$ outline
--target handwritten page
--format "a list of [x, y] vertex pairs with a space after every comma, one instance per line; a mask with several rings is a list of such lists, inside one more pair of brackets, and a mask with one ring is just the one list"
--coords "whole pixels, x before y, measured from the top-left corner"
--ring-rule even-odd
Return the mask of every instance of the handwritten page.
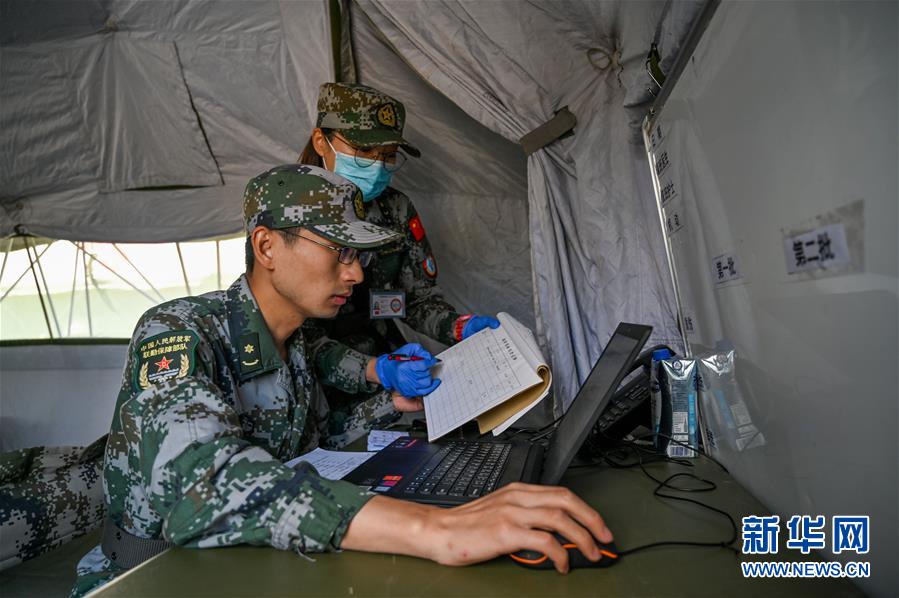
[[441, 385], [432, 393], [424, 398], [429, 441], [439, 438], [475, 417], [513, 397], [522, 391], [542, 382], [531, 362], [533, 356], [524, 352], [515, 341], [521, 332], [503, 321], [510, 317], [500, 318], [501, 326], [496, 329], [485, 329], [438, 355], [442, 363], [432, 368], [432, 374], [442, 380]]
[[338, 480], [373, 456], [375, 452], [355, 452], [331, 451], [317, 448], [312, 451], [285, 463], [289, 467], [295, 468], [301, 462], [307, 462], [314, 467], [322, 477], [332, 480]]
[[477, 417], [480, 433], [485, 433], [491, 430], [495, 436], [502, 433], [537, 405], [542, 399], [548, 395], [552, 382], [551, 370], [540, 352], [538, 344], [532, 332], [526, 327], [508, 314], [500, 312], [497, 316], [503, 326], [509, 331], [511, 339], [519, 349], [531, 368], [536, 371], [542, 382], [521, 392], [512, 400], [506, 402]]
[[406, 432], [378, 430], [373, 430], [369, 433], [367, 449], [369, 451], [379, 451], [391, 444], [395, 439], [410, 435]]

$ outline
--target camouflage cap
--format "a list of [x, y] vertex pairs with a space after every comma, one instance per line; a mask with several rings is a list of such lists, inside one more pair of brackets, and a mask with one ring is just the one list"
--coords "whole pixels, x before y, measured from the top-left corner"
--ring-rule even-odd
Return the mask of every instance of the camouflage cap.
[[317, 107], [318, 111], [316, 127], [339, 130], [344, 137], [354, 145], [365, 147], [393, 144], [398, 144], [408, 153], [415, 157], [420, 157], [420, 151], [403, 138], [402, 133], [405, 121], [405, 108], [401, 102], [373, 88], [357, 84], [335, 83], [325, 83], [320, 88]]
[[315, 166], [296, 164], [285, 164], [271, 169], [250, 180], [244, 193], [243, 206], [247, 234], [257, 226], [264, 226], [273, 229], [303, 227], [339, 244], [360, 249], [376, 247], [399, 239], [401, 234], [361, 220], [356, 214], [357, 205], [362, 203], [362, 192], [351, 182], [329, 171]]

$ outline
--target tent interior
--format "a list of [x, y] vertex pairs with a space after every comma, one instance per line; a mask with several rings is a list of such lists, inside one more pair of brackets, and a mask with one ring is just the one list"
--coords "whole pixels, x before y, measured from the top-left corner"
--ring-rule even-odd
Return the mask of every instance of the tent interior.
[[[84, 446], [108, 431], [132, 327], [140, 314], [159, 300], [226, 287], [243, 269], [241, 198], [247, 180], [274, 165], [295, 162], [314, 125], [319, 85], [334, 80], [367, 84], [400, 99], [407, 108], [406, 137], [422, 150], [421, 159], [409, 159], [392, 184], [413, 199], [439, 263], [439, 284], [449, 301], [465, 313], [510, 313], [534, 331], [553, 370], [553, 397], [524, 422], [542, 426], [564, 413], [619, 321], [652, 325], [651, 341], [685, 352], [682, 322], [642, 126], [661, 89], [650, 67], [650, 48], [658, 49], [657, 69], [670, 74], [691, 36], [701, 35], [702, 15], [718, 2], [657, 0], [443, 2], [383, 0], [91, 0], [49, 1], [5, 0], [0, 6], [0, 202], [0, 295], [0, 452], [36, 446]], [[814, 456], [802, 454], [775, 476], [764, 472], [785, 455], [768, 447], [731, 456], [733, 476], [776, 513], [847, 511], [810, 492], [839, 483], [839, 472], [815, 471], [815, 483], [799, 482]], [[887, 442], [886, 477], [865, 488], [889, 501], [897, 498], [896, 442]], [[786, 431], [803, 415], [791, 410], [782, 415], [757, 391], [751, 408], [765, 414], [769, 430]], [[577, 122], [532, 147], [522, 139], [567, 115]], [[895, 572], [858, 581], [867, 592], [889, 594], [899, 587]], [[896, 508], [879, 539], [897, 554]], [[885, 414], [896, 440], [896, 405]], [[807, 436], [819, 433], [824, 454], [827, 430], [802, 428]], [[889, 550], [870, 559], [886, 570]], [[895, 302], [895, 260], [889, 289]], [[409, 339], [429, 341], [405, 328]]]
[[[665, 41], [663, 67], [671, 64], [702, 3], [647, 3], [625, 9], [618, 3], [568, 3], [548, 11], [538, 3], [464, 3], [455, 5], [300, 2], [68, 2], [36, 10], [28, 3], [4, 3], [3, 46], [3, 208], [0, 231], [27, 270], [31, 249], [12, 241], [15, 233], [65, 241], [66, 256], [44, 261], [77, 263], [79, 251], [98, 270], [109, 264], [85, 243], [137, 244], [182, 242], [238, 235], [241, 228], [240, 202], [245, 181], [272, 165], [295, 161], [313, 127], [318, 85], [335, 77], [370, 85], [402, 99], [409, 115], [406, 132], [424, 154], [396, 174], [394, 185], [415, 200], [438, 260], [440, 288], [463, 312], [508, 312], [536, 331], [554, 365], [555, 413], [565, 408], [619, 321], [644, 322], [655, 327], [652, 342], [680, 347], [674, 299], [639, 125], [654, 91], [643, 61], [653, 38]], [[89, 293], [68, 264], [65, 277], [43, 338], [77, 336], [87, 297], [65, 310], [68, 299]], [[576, 134], [528, 157], [517, 141], [565, 107], [577, 116]], [[386, 18], [393, 13], [425, 30], [439, 18], [445, 37], [419, 41], [432, 47], [428, 56], [416, 54]], [[29, 442], [85, 442], [106, 428], [92, 410], [70, 435], [42, 437], [35, 417], [28, 427]], [[54, 348], [76, 356], [65, 359], [79, 370], [118, 368], [122, 358], [95, 357], [84, 349]], [[80, 405], [112, 404], [112, 392], [98, 398], [95, 387], [70, 400]], [[181, 250], [159, 252], [168, 269], [178, 273]], [[139, 310], [119, 325], [117, 337], [126, 337]], [[117, 271], [145, 287], [129, 262]], [[240, 273], [233, 251], [219, 269]], [[12, 283], [23, 271], [11, 262], [6, 281]], [[75, 311], [75, 333], [62, 332]], [[186, 270], [179, 293], [192, 290]], [[61, 363], [28, 355], [27, 363]], [[34, 259], [43, 247], [33, 244]]]

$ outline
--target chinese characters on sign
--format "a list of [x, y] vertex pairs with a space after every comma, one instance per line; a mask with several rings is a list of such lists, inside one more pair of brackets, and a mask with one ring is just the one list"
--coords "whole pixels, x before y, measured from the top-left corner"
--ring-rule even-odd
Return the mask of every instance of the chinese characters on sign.
[[689, 314], [685, 313], [683, 317], [684, 332], [691, 335], [695, 332], [695, 326], [693, 316]]
[[673, 181], [668, 181], [667, 183], [663, 184], [660, 183], [661, 187], [660, 191], [661, 201], [664, 206], [667, 202], [677, 196], [677, 192]]
[[660, 124], [656, 124], [654, 129], [650, 133], [650, 140], [652, 148], [655, 149], [657, 145], [661, 143], [664, 139], [662, 131], [662, 128]]
[[826, 226], [797, 235], [784, 238], [784, 252], [788, 274], [824, 269], [849, 263], [850, 257], [843, 224], [839, 223]]
[[656, 175], [660, 177], [670, 165], [667, 151], [663, 151], [656, 160], [655, 168], [656, 170]]
[[719, 284], [742, 278], [742, 274], [735, 254], [723, 254], [713, 258], [712, 263], [712, 272], [714, 284]]
[[670, 235], [679, 230], [685, 225], [685, 220], [678, 210], [672, 209], [670, 210], [666, 210], [666, 226], [668, 234]]

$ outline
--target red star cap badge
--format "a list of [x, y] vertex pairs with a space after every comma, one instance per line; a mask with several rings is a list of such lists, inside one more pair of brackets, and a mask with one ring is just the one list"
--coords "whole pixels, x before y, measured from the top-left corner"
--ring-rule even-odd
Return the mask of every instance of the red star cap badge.
[[167, 370], [172, 362], [174, 360], [167, 359], [164, 355], [161, 360], [154, 363], [158, 366], [158, 371]]

